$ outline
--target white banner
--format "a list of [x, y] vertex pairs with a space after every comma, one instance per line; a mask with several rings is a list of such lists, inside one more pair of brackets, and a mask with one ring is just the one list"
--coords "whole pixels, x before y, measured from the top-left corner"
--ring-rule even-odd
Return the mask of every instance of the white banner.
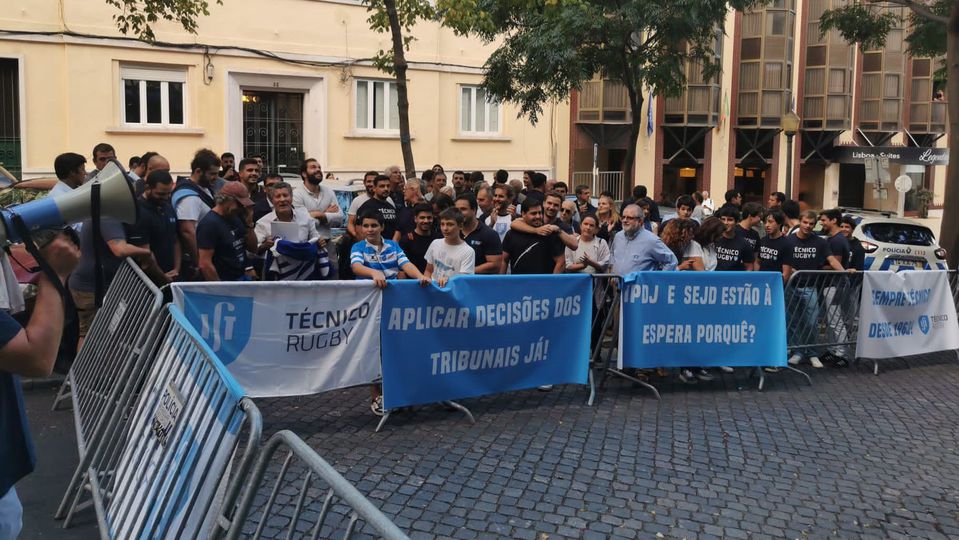
[[957, 323], [955, 304], [945, 271], [919, 271], [891, 272], [877, 271], [864, 273], [857, 348], [857, 356], [863, 358], [888, 358], [959, 349], [959, 327]]
[[250, 397], [279, 397], [311, 394], [369, 383], [380, 375], [380, 350], [379, 331], [382, 295], [370, 281], [330, 281], [326, 282], [188, 283], [172, 285], [174, 301]]

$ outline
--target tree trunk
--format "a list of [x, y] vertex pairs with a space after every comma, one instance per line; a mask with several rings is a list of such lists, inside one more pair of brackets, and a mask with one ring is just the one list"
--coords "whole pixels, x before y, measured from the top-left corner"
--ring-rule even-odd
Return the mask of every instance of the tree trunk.
[[400, 141], [406, 177], [413, 178], [417, 177], [411, 143], [409, 113], [409, 107], [407, 83], [407, 70], [408, 66], [405, 57], [402, 31], [397, 12], [395, 0], [383, 0], [388, 15], [392, 37], [393, 53], [393, 64], [397, 89]]
[[644, 100], [642, 94], [627, 84], [626, 87], [629, 99], [631, 110], [631, 121], [629, 139], [627, 143], [626, 153], [623, 164], [623, 200], [631, 198], [634, 184], [633, 174], [636, 157], [636, 149], [641, 130], [642, 112]]
[[949, 267], [953, 269], [959, 267], [959, 213], [956, 209], [959, 204], [959, 2], [954, 2], [947, 27], [947, 52], [946, 56], [947, 70], [948, 146], [950, 153], [950, 159], [946, 172], [946, 182], [943, 205], [944, 209], [940, 237], [940, 246], [947, 250]]

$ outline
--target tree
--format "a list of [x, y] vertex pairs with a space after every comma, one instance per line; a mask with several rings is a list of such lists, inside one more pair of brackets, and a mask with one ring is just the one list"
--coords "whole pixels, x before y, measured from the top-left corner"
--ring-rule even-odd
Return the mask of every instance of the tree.
[[[152, 25], [161, 20], [176, 21], [189, 33], [196, 34], [197, 28], [197, 18], [209, 15], [209, 2], [205, 0], [106, 0], [106, 3], [119, 9], [121, 13], [113, 16], [119, 30], [125, 34], [134, 34], [137, 38], [149, 42], [153, 42], [155, 38]], [[222, 0], [215, 0], [216, 4], [222, 4]]]
[[396, 84], [397, 92], [400, 140], [406, 178], [416, 178], [416, 171], [411, 144], [407, 76], [408, 65], [404, 53], [415, 39], [411, 34], [411, 30], [419, 19], [432, 19], [437, 15], [428, 0], [366, 0], [368, 10], [371, 14], [368, 21], [372, 30], [380, 33], [390, 31], [392, 40], [392, 49], [388, 51], [379, 51], [374, 60], [376, 67], [394, 76]]
[[[820, 24], [822, 34], [834, 28], [850, 43], [858, 43], [863, 48], [882, 48], [888, 32], [900, 23], [898, 16], [881, 8], [885, 6], [909, 8], [910, 33], [907, 38], [909, 54], [922, 57], [937, 57], [945, 55], [945, 66], [937, 75], [945, 75], [947, 101], [954, 105], [959, 103], [959, 0], [932, 0], [928, 2], [920, 0], [856, 0], [851, 4], [825, 12]], [[944, 207], [951, 208], [959, 202], [959, 113], [959, 107], [951, 105], [948, 109], [948, 147], [950, 151], [950, 162], [947, 166]], [[955, 269], [959, 263], [959, 212], [949, 211], [943, 213], [940, 242], [948, 253], [948, 266]]]
[[487, 62], [483, 86], [496, 99], [517, 104], [521, 113], [535, 123], [546, 101], [567, 99], [572, 91], [598, 74], [625, 86], [632, 115], [626, 155], [623, 166], [626, 193], [632, 188], [632, 173], [640, 131], [645, 90], [665, 96], [680, 96], [686, 87], [685, 64], [691, 60], [702, 63], [706, 78], [717, 77], [721, 69], [714, 51], [716, 38], [730, 9], [742, 10], [764, 4], [764, 0], [682, 0], [676, 1], [628, 0], [446, 0], [439, 6], [447, 10], [446, 23], [461, 33], [476, 33], [489, 42], [502, 38], [502, 42]]

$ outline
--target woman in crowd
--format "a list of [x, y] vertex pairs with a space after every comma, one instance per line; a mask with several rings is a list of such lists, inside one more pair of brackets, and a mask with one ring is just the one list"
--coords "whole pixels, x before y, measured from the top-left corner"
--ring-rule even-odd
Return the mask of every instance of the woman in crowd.
[[668, 221], [664, 228], [661, 238], [664, 242], [676, 256], [681, 263], [677, 266], [677, 270], [705, 271], [703, 259], [703, 249], [694, 238], [697, 228], [696, 223], [689, 219], [681, 219], [677, 218]]
[[608, 244], [605, 240], [596, 236], [599, 228], [597, 218], [590, 213], [582, 217], [581, 228], [577, 250], [572, 250], [567, 247], [565, 251], [566, 271], [572, 273], [605, 273], [609, 265], [610, 257], [610, 252]]
[[596, 216], [598, 219], [598, 228], [597, 237], [602, 239], [609, 243], [613, 234], [622, 229], [620, 217], [616, 209], [615, 203], [612, 197], [607, 194], [602, 194], [599, 198]]
[[641, 198], [636, 203], [642, 210], [644, 214], [643, 227], [654, 234], [658, 235], [658, 224], [650, 219], [651, 214], [652, 202], [649, 198]]
[[722, 236], [725, 229], [725, 226], [719, 218], [712, 216], [704, 220], [694, 238], [697, 243], [701, 246], [703, 254], [702, 259], [705, 271], [711, 271], [715, 270], [717, 263], [715, 244]]

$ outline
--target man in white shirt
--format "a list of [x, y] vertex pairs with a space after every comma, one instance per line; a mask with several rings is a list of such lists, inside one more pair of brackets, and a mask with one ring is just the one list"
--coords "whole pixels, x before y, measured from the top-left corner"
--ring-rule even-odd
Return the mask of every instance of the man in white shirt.
[[359, 227], [355, 222], [359, 207], [371, 198], [373, 191], [373, 187], [374, 181], [379, 173], [375, 171], [369, 171], [364, 174], [363, 182], [366, 193], [355, 196], [348, 210], [348, 219], [347, 228], [350, 234], [355, 238], [362, 238], [363, 234], [360, 234]]
[[473, 274], [475, 269], [475, 252], [472, 247], [465, 242], [460, 234], [465, 220], [463, 215], [457, 208], [449, 208], [440, 213], [440, 229], [444, 238], [434, 240], [430, 245], [425, 256], [427, 263], [426, 270], [424, 274], [427, 278], [435, 280], [440, 287], [444, 287], [452, 276], [463, 274]]
[[85, 168], [86, 158], [80, 154], [72, 153], [65, 153], [58, 155], [54, 162], [55, 173], [58, 179], [57, 184], [49, 191], [49, 196], [54, 197], [71, 191], [79, 187], [83, 184], [86, 176], [86, 172]]
[[320, 242], [321, 246], [325, 243], [314, 223], [314, 219], [305, 209], [293, 207], [293, 196], [294, 190], [291, 185], [285, 182], [280, 182], [272, 187], [271, 196], [274, 210], [257, 220], [255, 227], [255, 232], [257, 240], [257, 253], [261, 254], [274, 245], [275, 241], [272, 223], [277, 222], [296, 223], [296, 236], [283, 237], [283, 239], [293, 242]]
[[514, 217], [515, 211], [515, 207], [513, 204], [513, 191], [511, 186], [507, 184], [497, 184], [493, 186], [493, 199], [494, 211], [486, 218], [485, 223], [499, 235], [501, 242], [510, 229], [510, 225]]
[[341, 226], [343, 222], [343, 215], [337, 203], [335, 194], [331, 187], [321, 185], [323, 178], [322, 168], [316, 159], [310, 158], [301, 162], [300, 174], [304, 184], [293, 191], [293, 207], [306, 210], [315, 221], [315, 225], [321, 236], [328, 240], [331, 236], [330, 226]]

